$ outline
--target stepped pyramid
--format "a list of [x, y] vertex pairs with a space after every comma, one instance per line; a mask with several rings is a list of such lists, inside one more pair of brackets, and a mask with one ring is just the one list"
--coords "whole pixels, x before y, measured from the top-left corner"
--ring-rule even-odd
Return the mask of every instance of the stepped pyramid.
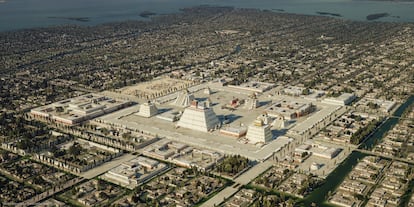
[[254, 94], [250, 95], [245, 104], [244, 108], [248, 110], [252, 110], [257, 108], [259, 106], [259, 102], [255, 94], [253, 93]]
[[272, 140], [273, 136], [271, 130], [271, 128], [269, 124], [265, 124], [264, 122], [265, 121], [260, 118], [258, 118], [248, 127], [248, 131], [247, 132], [246, 137], [249, 141], [250, 142], [254, 144], [257, 143], [261, 142], [262, 143], [266, 143]]
[[191, 105], [185, 109], [183, 114], [177, 124], [178, 127], [180, 127], [206, 132], [213, 130], [220, 126], [220, 122], [212, 108], [207, 107], [205, 102], [199, 103], [196, 100], [192, 101]]
[[141, 104], [140, 107], [139, 112], [135, 114], [137, 115], [149, 118], [157, 114], [158, 113], [158, 109], [157, 108], [153, 103], [147, 102], [148, 103]]
[[177, 96], [177, 97], [172, 104], [173, 105], [181, 107], [188, 107], [194, 99], [195, 99], [193, 94], [191, 94], [187, 89], [177, 93], [179, 94]]
[[273, 121], [273, 126], [277, 128], [278, 129], [282, 129], [286, 128], [288, 124], [286, 120], [285, 120], [283, 116], [281, 116], [279, 117]]
[[204, 94], [209, 95], [213, 94], [212, 93], [211, 89], [208, 87], [207, 86], [204, 90]]

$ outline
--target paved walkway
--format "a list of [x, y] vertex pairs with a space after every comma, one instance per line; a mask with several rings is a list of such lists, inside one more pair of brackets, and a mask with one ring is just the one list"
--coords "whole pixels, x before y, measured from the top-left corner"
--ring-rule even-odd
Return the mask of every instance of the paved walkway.
[[[237, 192], [242, 185], [245, 185], [249, 183], [258, 176], [264, 172], [274, 164], [271, 160], [267, 160], [267, 161], [259, 163], [235, 179], [235, 184], [224, 189], [217, 194], [213, 197], [201, 205], [201, 207], [210, 207], [217, 206], [225, 200], [230, 197]], [[239, 185], [238, 187], [233, 187], [236, 186]]]
[[128, 161], [132, 159], [137, 156], [130, 154], [125, 154], [121, 156], [113, 159], [110, 161], [103, 164], [99, 166], [89, 170], [80, 174], [80, 176], [89, 179], [91, 179], [106, 172], [115, 167], [119, 165], [124, 162]]
[[211, 198], [207, 201], [200, 206], [202, 207], [210, 207], [217, 206], [221, 203], [226, 199], [230, 197], [236, 193], [236, 192], [240, 189], [229, 186], [231, 187], [227, 187], [221, 191], [213, 197]]
[[234, 181], [242, 185], [246, 185], [252, 181], [254, 179], [264, 172], [272, 166], [274, 162], [270, 161], [272, 160], [268, 160], [264, 162], [262, 162], [254, 166], [250, 169], [236, 178]]

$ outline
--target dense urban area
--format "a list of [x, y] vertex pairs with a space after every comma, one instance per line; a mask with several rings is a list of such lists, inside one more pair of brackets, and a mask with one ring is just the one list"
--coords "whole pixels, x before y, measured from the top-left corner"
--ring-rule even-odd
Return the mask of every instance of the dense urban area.
[[297, 15], [252, 9], [204, 6], [183, 9], [177, 14], [151, 16], [149, 21], [129, 21], [88, 27], [71, 25], [6, 32], [0, 34], [0, 206], [201, 206], [205, 207], [330, 206], [357, 207], [361, 206], [414, 207], [414, 23], [359, 22], [330, 17]]

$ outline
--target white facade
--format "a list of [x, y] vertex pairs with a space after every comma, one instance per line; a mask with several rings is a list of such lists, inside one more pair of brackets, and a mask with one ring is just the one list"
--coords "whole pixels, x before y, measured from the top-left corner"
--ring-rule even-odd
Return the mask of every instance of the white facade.
[[135, 187], [141, 182], [145, 180], [150, 178], [155, 175], [159, 172], [167, 168], [167, 165], [164, 164], [152, 159], [140, 156], [134, 159], [127, 161], [105, 173], [102, 178], [114, 183], [124, 186], [131, 189]]
[[172, 104], [173, 105], [181, 107], [188, 107], [191, 103], [194, 99], [195, 101], [194, 95], [189, 92], [190, 91], [185, 90], [180, 92], [179, 92], [176, 99], [175, 100]]
[[204, 94], [209, 95], [213, 94], [212, 93], [211, 89], [208, 87], [204, 89]]
[[245, 105], [245, 109], [250, 110], [252, 110], [258, 108], [259, 104], [259, 102], [257, 98], [250, 98], [246, 101]]
[[213, 130], [220, 126], [220, 122], [212, 108], [210, 108], [206, 107], [205, 103], [200, 104], [196, 101], [193, 101], [192, 105], [184, 110], [184, 112], [180, 120], [178, 121], [177, 126], [180, 127], [192, 129], [194, 130], [207, 132], [211, 130]]
[[262, 93], [271, 89], [275, 86], [275, 84], [263, 82], [252, 81], [250, 82], [244, 83], [240, 85], [228, 85], [228, 87], [240, 89], [246, 90], [254, 92]]
[[254, 121], [253, 124], [248, 127], [248, 129], [246, 137], [249, 141], [250, 142], [255, 144], [260, 142], [262, 143], [266, 143], [272, 140], [273, 136], [271, 130], [270, 125], [268, 125], [264, 124], [262, 120], [258, 119]]
[[338, 97], [325, 98], [322, 102], [323, 103], [334, 105], [344, 106], [349, 104], [356, 99], [356, 96], [354, 94], [348, 93], [344, 93]]
[[60, 101], [47, 105], [32, 109], [30, 113], [35, 117], [45, 119], [49, 119], [59, 123], [70, 125], [74, 125], [78, 124], [83, 121], [91, 119], [126, 107], [132, 104], [131, 102], [122, 100], [115, 99], [99, 94], [92, 93], [77, 97]]
[[151, 117], [157, 114], [158, 112], [158, 110], [156, 106], [152, 103], [145, 103], [143, 104], [140, 105], [139, 113], [138, 111], [137, 115], [149, 118], [150, 117]]
[[284, 118], [282, 115], [281, 117], [279, 117], [273, 121], [272, 125], [278, 129], [283, 129], [287, 128], [288, 124], [288, 123]]

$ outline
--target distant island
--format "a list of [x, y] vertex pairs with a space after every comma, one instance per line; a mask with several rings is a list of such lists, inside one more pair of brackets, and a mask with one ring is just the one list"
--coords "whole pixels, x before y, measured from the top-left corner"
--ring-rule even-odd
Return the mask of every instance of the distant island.
[[211, 12], [220, 11], [222, 12], [231, 11], [235, 8], [231, 6], [217, 6], [205, 5], [201, 5], [199, 6], [183, 8], [179, 9], [180, 11], [185, 12]]
[[271, 9], [274, 11], [285, 12], [285, 10], [283, 9]]
[[371, 14], [366, 16], [366, 19], [370, 21], [373, 20], [375, 20], [381, 18], [386, 17], [390, 15], [389, 13], [377, 13], [375, 14]]
[[146, 18], [150, 18], [148, 17], [152, 16], [157, 14], [154, 12], [148, 11], [144, 11], [139, 14], [139, 16]]
[[52, 16], [47, 18], [54, 19], [62, 19], [76, 21], [82, 22], [86, 22], [90, 21], [89, 17], [60, 17]]
[[317, 13], [316, 11], [317, 14], [322, 15], [331, 16], [338, 17], [342, 17], [342, 15], [337, 13], [323, 12], [318, 11]]

